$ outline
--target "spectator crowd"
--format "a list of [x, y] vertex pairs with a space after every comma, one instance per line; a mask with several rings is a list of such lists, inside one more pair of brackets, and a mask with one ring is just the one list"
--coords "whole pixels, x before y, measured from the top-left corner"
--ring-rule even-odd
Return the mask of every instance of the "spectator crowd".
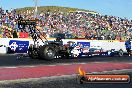
[[[58, 33], [65, 34], [65, 37], [68, 38], [84, 38], [89, 39], [106, 40], [124, 40], [128, 37], [132, 38], [132, 21], [129, 20], [125, 18], [122, 18], [114, 16], [102, 15], [94, 13], [87, 13], [82, 11], [78, 12], [71, 12], [65, 13], [67, 12], [53, 11], [55, 12], [46, 11], [48, 12], [38, 14], [37, 17], [39, 19], [38, 26], [41, 27], [41, 31], [42, 33], [50, 36], [50, 37], [54, 37], [54, 35]], [[34, 17], [34, 15], [32, 11], [23, 12], [18, 14], [15, 10], [7, 11], [9, 10], [4, 11], [1, 7], [0, 10], [0, 38], [30, 38], [29, 33], [28, 27], [24, 28], [26, 29], [19, 30], [17, 20], [20, 16], [26, 19], [33, 19]]]

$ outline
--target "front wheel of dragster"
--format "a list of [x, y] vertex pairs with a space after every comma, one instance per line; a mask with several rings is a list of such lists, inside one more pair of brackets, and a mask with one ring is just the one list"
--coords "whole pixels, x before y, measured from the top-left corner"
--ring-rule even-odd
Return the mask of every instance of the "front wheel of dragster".
[[45, 45], [41, 47], [39, 53], [39, 58], [46, 60], [53, 60], [55, 58], [56, 52], [54, 48], [51, 46], [49, 45]]
[[120, 49], [118, 52], [118, 56], [120, 57], [124, 55], [123, 50]]

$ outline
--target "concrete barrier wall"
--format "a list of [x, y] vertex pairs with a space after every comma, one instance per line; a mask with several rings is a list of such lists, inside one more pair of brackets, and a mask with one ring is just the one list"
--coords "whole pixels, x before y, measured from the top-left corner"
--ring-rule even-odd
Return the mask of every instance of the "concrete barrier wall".
[[[90, 42], [90, 48], [101, 48], [105, 50], [109, 50], [114, 49], [118, 51], [118, 50], [123, 49], [121, 50], [126, 51], [125, 46], [125, 42], [118, 41], [114, 40], [110, 41], [112, 40], [92, 40], [78, 39], [63, 39], [63, 44], [65, 44], [69, 41], [72, 41], [76, 43], [79, 42]], [[0, 38], [0, 45], [6, 45], [4, 46], [9, 47], [10, 46], [9, 42], [13, 40], [20, 41], [28, 41], [30, 46], [30, 44], [34, 44], [33, 40], [31, 39], [27, 39], [23, 38], [25, 39], [18, 38], [20, 39], [16, 38], [17, 39], [13, 38]], [[56, 39], [52, 38], [47, 39], [50, 41], [54, 41]], [[43, 45], [43, 43], [40, 39], [39, 41], [39, 44], [42, 45]]]

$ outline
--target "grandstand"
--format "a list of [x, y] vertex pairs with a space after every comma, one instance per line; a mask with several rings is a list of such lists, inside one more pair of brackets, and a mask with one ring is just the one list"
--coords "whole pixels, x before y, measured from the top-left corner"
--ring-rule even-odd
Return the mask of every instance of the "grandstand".
[[[49, 36], [50, 37], [54, 37], [53, 35], [58, 33], [61, 34], [65, 34], [65, 38], [84, 38], [89, 39], [108, 40], [125, 40], [128, 35], [131, 39], [132, 37], [132, 22], [125, 18], [121, 18], [113, 16], [103, 15], [93, 11], [84, 10], [80, 9], [63, 7], [51, 6], [47, 6], [45, 7], [38, 7], [38, 14], [37, 18], [41, 21], [38, 22], [38, 24], [41, 28], [41, 32], [45, 35]], [[0, 10], [0, 38], [30, 38], [29, 35], [28, 27], [22, 30], [19, 30], [18, 27], [17, 20], [20, 16], [26, 19], [33, 19], [34, 15], [34, 8], [30, 7], [26, 7], [28, 8], [22, 8], [10, 11], [6, 10], [5, 12], [1, 7]]]

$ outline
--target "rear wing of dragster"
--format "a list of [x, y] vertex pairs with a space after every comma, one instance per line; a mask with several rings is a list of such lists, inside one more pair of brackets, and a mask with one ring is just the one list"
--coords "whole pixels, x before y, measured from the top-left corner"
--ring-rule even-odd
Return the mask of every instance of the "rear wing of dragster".
[[39, 36], [37, 32], [39, 32], [40, 35], [48, 42], [47, 38], [44, 36], [43, 35], [37, 27], [37, 22], [40, 20], [37, 19], [33, 20], [29, 20], [19, 19], [17, 20], [18, 24], [18, 28], [22, 30], [22, 29], [26, 29], [25, 28], [28, 24], [30, 33], [32, 36], [31, 36], [34, 42], [35, 42], [39, 39], [41, 39], [42, 42], [45, 43], [41, 37]]

